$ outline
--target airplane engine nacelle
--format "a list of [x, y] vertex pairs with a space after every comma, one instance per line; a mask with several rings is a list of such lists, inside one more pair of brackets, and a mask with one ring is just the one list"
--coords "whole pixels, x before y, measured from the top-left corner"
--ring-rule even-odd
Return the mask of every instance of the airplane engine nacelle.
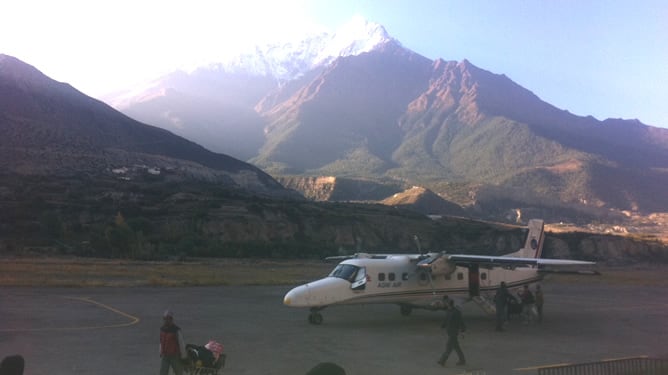
[[418, 266], [423, 269], [428, 269], [432, 277], [452, 274], [456, 268], [456, 264], [449, 262], [447, 258], [442, 256], [435, 257], [429, 258], [419, 263]]
[[442, 257], [433, 262], [431, 266], [431, 270], [432, 276], [438, 276], [449, 275], [456, 271], [456, 265], [453, 263], [448, 261], [445, 257]]

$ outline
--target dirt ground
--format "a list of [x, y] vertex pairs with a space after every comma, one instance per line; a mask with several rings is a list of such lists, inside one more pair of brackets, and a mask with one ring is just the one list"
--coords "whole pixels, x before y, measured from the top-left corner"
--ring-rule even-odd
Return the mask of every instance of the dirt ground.
[[317, 326], [307, 324], [307, 310], [286, 307], [282, 303], [283, 296], [294, 284], [268, 286], [134, 287], [1, 287], [0, 295], [0, 355], [21, 354], [26, 358], [26, 375], [81, 374], [102, 375], [158, 373], [158, 333], [162, 311], [168, 308], [174, 311], [176, 323], [182, 327], [187, 342], [201, 344], [213, 339], [224, 344], [228, 362], [222, 374], [303, 374], [319, 362], [332, 361], [344, 367], [349, 375], [388, 374], [460, 374], [476, 371], [480, 374], [535, 374], [537, 366], [595, 361], [614, 358], [644, 355], [659, 357], [668, 356], [664, 340], [668, 335], [668, 296], [663, 275], [657, 268], [610, 271], [602, 276], [549, 276], [542, 285], [546, 295], [545, 319], [542, 324], [525, 325], [512, 320], [506, 332], [494, 332], [494, 318], [486, 315], [472, 302], [462, 308], [469, 329], [462, 343], [469, 366], [441, 368], [435, 363], [444, 348], [444, 338], [439, 328], [444, 313], [417, 310], [409, 317], [402, 317], [395, 305], [334, 306], [323, 310], [324, 324]]
[[[285, 285], [303, 283], [326, 276], [337, 264], [318, 260], [286, 260], [211, 258], [192, 259], [187, 261], [143, 261], [61, 257], [28, 258], [18, 257], [0, 257], [0, 286], [65, 287], [136, 287], [147, 286], [164, 287], [189, 286]], [[668, 279], [663, 276], [668, 269], [668, 265], [640, 264], [627, 267], [597, 267], [602, 275], [588, 279], [589, 283], [659, 285], [668, 286]], [[581, 276], [564, 274], [557, 276], [561, 282], [579, 282]]]

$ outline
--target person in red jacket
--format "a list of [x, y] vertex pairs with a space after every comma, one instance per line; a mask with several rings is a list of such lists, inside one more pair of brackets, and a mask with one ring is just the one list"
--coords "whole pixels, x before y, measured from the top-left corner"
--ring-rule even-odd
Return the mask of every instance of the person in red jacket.
[[174, 324], [173, 314], [169, 309], [163, 313], [163, 319], [164, 323], [160, 330], [160, 352], [161, 360], [160, 375], [168, 375], [170, 366], [176, 375], [183, 375], [183, 367], [182, 360], [186, 355], [184, 340], [183, 339], [180, 328]]

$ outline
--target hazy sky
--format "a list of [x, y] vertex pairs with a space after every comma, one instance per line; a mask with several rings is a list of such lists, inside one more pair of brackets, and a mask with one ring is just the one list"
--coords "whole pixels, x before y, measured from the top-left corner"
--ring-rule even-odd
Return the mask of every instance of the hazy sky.
[[507, 76], [551, 104], [579, 115], [592, 115], [597, 118], [636, 118], [649, 125], [668, 127], [668, 1], [655, 0], [488, 0], [367, 0], [265, 0], [216, 1], [124, 0], [105, 1], [43, 0], [7, 0], [0, 8], [0, 52], [18, 57], [57, 80], [67, 82], [91, 96], [98, 96], [173, 70], [238, 52], [244, 45], [297, 38], [315, 30], [334, 30], [357, 15], [384, 25], [388, 32], [405, 46], [431, 59], [460, 60], [466, 58], [478, 67]]

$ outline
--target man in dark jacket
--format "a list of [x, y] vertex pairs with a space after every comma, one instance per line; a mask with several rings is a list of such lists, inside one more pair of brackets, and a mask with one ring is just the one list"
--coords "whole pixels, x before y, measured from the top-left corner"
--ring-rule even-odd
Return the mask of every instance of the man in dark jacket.
[[446, 317], [441, 327], [445, 329], [448, 336], [445, 351], [438, 362], [441, 366], [445, 366], [446, 361], [453, 350], [456, 351], [459, 359], [456, 365], [463, 365], [466, 363], [464, 354], [461, 349], [458, 339], [459, 332], [464, 332], [466, 329], [461, 312], [458, 308], [456, 308], [452, 299], [448, 299], [447, 304], [448, 310], [446, 314]]
[[346, 375], [345, 370], [340, 366], [334, 363], [328, 362], [322, 362], [317, 365], [308, 371], [305, 375]]
[[25, 359], [20, 355], [11, 355], [13, 356], [8, 356], [3, 359], [0, 363], [0, 375], [22, 375], [24, 371]]
[[183, 375], [183, 367], [182, 360], [185, 356], [185, 345], [182, 337], [180, 328], [174, 324], [172, 311], [166, 310], [163, 315], [163, 319], [164, 323], [160, 330], [160, 352], [161, 360], [160, 375], [168, 375], [170, 366], [176, 375]]

